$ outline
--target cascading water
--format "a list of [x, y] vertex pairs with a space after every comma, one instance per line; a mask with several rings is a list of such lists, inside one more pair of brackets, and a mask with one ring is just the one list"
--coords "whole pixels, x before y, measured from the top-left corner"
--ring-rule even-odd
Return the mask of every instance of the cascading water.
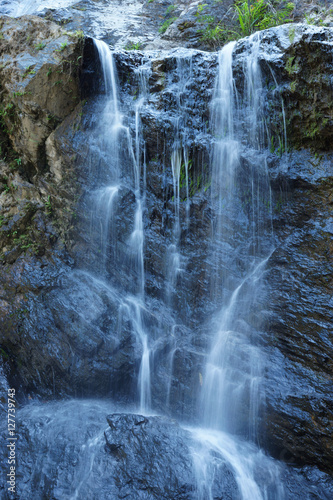
[[[258, 418], [263, 396], [263, 390], [260, 382], [262, 374], [262, 359], [260, 350], [256, 345], [256, 330], [251, 315], [256, 298], [260, 292], [260, 279], [272, 251], [272, 242], [263, 251], [257, 242], [262, 240], [265, 221], [269, 227], [270, 217], [269, 210], [263, 213], [263, 208], [271, 198], [266, 166], [257, 165], [260, 174], [249, 171], [245, 180], [241, 168], [244, 136], [247, 137], [247, 148], [253, 148], [258, 151], [264, 144], [264, 130], [261, 112], [261, 76], [258, 62], [259, 38], [257, 34], [249, 38], [249, 52], [244, 66], [245, 86], [245, 101], [240, 107], [233, 76], [233, 53], [235, 42], [229, 44], [219, 53], [219, 71], [212, 106], [212, 128], [217, 138], [214, 148], [212, 170], [212, 202], [216, 209], [216, 219], [213, 226], [212, 239], [214, 277], [211, 294], [222, 298], [222, 308], [214, 318], [212, 326], [213, 338], [204, 373], [200, 404], [203, 424], [208, 429], [199, 431], [198, 438], [206, 450], [218, 451], [234, 468], [242, 499], [256, 500], [263, 498], [284, 498], [283, 489], [280, 483], [276, 466], [271, 463], [244, 443], [239, 445], [236, 435], [256, 443], [258, 439]], [[212, 472], [207, 472], [212, 466], [212, 457], [208, 451], [205, 459], [199, 459], [198, 476], [198, 492], [200, 498], [213, 498], [211, 491]], [[257, 484], [253, 472], [258, 464], [258, 459], [262, 461], [274, 485]], [[226, 263], [236, 256], [241, 263], [232, 276]], [[246, 206], [241, 202], [245, 188], [249, 194]], [[242, 114], [245, 110], [246, 128], [242, 124]], [[206, 473], [203, 477], [200, 471], [203, 465]]]
[[[234, 471], [243, 500], [256, 500], [267, 498], [283, 499], [283, 493], [279, 485], [277, 467], [256, 448], [241, 439], [248, 439], [256, 444], [258, 413], [263, 396], [260, 382], [262, 361], [259, 348], [255, 346], [256, 329], [249, 319], [255, 299], [260, 290], [260, 278], [271, 251], [269, 243], [261, 250], [259, 242], [270, 212], [264, 213], [262, 208], [270, 196], [266, 167], [251, 166], [245, 183], [240, 177], [244, 136], [248, 148], [257, 151], [263, 145], [264, 135], [261, 118], [261, 81], [257, 57], [259, 38], [252, 37], [249, 41], [250, 49], [244, 66], [245, 82], [245, 102], [239, 106], [232, 70], [234, 43], [227, 45], [219, 54], [219, 72], [211, 107], [212, 111], [211, 127], [216, 138], [212, 160], [212, 203], [216, 216], [213, 224], [212, 244], [211, 296], [214, 303], [222, 302], [222, 306], [212, 321], [213, 340], [204, 373], [200, 400], [202, 428], [190, 431], [198, 444], [193, 452], [198, 484], [198, 499], [213, 498], [211, 491], [216, 465], [213, 457], [217, 453]], [[128, 241], [128, 249], [134, 280], [129, 293], [121, 299], [120, 326], [126, 317], [131, 323], [142, 352], [138, 376], [138, 390], [141, 412], [147, 412], [151, 407], [151, 341], [149, 328], [145, 321], [144, 229], [143, 225], [146, 179], [145, 148], [140, 116], [149, 98], [148, 82], [151, 66], [146, 62], [136, 70], [139, 86], [138, 98], [133, 107], [135, 119], [134, 133], [135, 141], [134, 147], [129, 129], [123, 125], [118, 103], [116, 78], [111, 54], [102, 42], [96, 42], [102, 64], [111, 117], [108, 129], [106, 154], [111, 154], [117, 159], [117, 145], [124, 137], [133, 169], [132, 173], [135, 204], [133, 216], [133, 228]], [[189, 167], [187, 141], [186, 114], [183, 95], [186, 91], [185, 73], [191, 69], [192, 57], [177, 56], [178, 84], [175, 93], [177, 108], [183, 110], [173, 121], [175, 135], [170, 158], [173, 183], [174, 222], [171, 243], [167, 249], [167, 303], [172, 306], [172, 291], [177, 285], [181, 256], [178, 248], [181, 228], [181, 183], [185, 183], [186, 193], [185, 223], [189, 214]], [[103, 202], [105, 195], [99, 197], [98, 210], [104, 209], [101, 226], [108, 244], [102, 245], [104, 260], [107, 252], [111, 253], [113, 228], [118, 194], [121, 189], [120, 161], [118, 157], [115, 175], [116, 184], [105, 188], [110, 197]], [[173, 341], [169, 355], [170, 375], [166, 389], [166, 400], [169, 405], [174, 357], [178, 347]], [[267, 469], [269, 479], [257, 482], [254, 470], [259, 467]], [[234, 254], [241, 263], [232, 274], [228, 268]], [[242, 129], [242, 112], [246, 116], [247, 132]], [[243, 196], [246, 189], [246, 204]]]
[[184, 264], [179, 247], [179, 243], [181, 232], [180, 207], [181, 201], [181, 190], [185, 188], [186, 198], [186, 225], [188, 228], [189, 222], [189, 210], [190, 206], [189, 193], [189, 165], [188, 136], [189, 132], [187, 124], [188, 108], [189, 104], [187, 100], [192, 77], [192, 55], [180, 54], [176, 56], [176, 72], [177, 80], [174, 95], [177, 105], [177, 113], [173, 121], [174, 133], [174, 138], [171, 155], [171, 165], [173, 184], [175, 220], [173, 228], [173, 240], [168, 249], [167, 266], [168, 264], [167, 283], [167, 301], [172, 306], [172, 297], [177, 285], [177, 278], [184, 269]]
[[[145, 195], [145, 180], [141, 185], [141, 178], [145, 179], [145, 161], [141, 162], [142, 155], [141, 146], [140, 119], [139, 113], [140, 107], [144, 101], [146, 89], [145, 82], [148, 77], [140, 73], [141, 91], [135, 111], [135, 146], [133, 143], [129, 128], [124, 125], [119, 103], [117, 78], [112, 54], [108, 46], [102, 41], [94, 40], [100, 59], [104, 80], [106, 99], [101, 122], [97, 127], [97, 136], [99, 140], [99, 146], [98, 154], [105, 157], [105, 161], [109, 168], [107, 175], [113, 184], [97, 190], [94, 196], [94, 208], [92, 214], [92, 227], [98, 221], [97, 227], [100, 232], [101, 250], [100, 267], [106, 276], [111, 275], [115, 265], [123, 265], [124, 260], [130, 262], [131, 278], [128, 294], [120, 298], [121, 322], [126, 318], [131, 322], [133, 331], [142, 351], [141, 363], [138, 372], [138, 398], [140, 402], [140, 411], [145, 413], [150, 407], [150, 352], [145, 324], [142, 316], [145, 308], [144, 299], [145, 278], [144, 271], [144, 246], [143, 215]], [[133, 218], [133, 228], [128, 240], [128, 244], [122, 252], [117, 252], [115, 239], [117, 206], [117, 196], [123, 187], [122, 182], [121, 162], [124, 158], [124, 151], [126, 156], [133, 168], [131, 175], [133, 184], [132, 188], [135, 196], [135, 208]]]
[[[213, 152], [212, 185], [212, 200], [217, 206], [217, 218], [213, 230], [213, 245], [216, 250], [215, 269], [223, 268], [228, 253], [242, 252], [241, 259], [245, 259], [240, 283], [237, 277], [228, 277], [225, 272], [216, 272], [213, 292], [219, 293], [218, 287], [224, 290], [223, 306], [214, 321], [215, 334], [205, 372], [202, 403], [204, 424], [208, 426], [230, 432], [240, 432], [256, 442], [256, 429], [257, 413], [260, 403], [260, 384], [261, 364], [259, 350], [253, 344], [253, 333], [246, 321], [254, 302], [266, 258], [256, 254], [260, 212], [258, 205], [259, 200], [269, 197], [269, 192], [261, 192], [259, 183], [254, 189], [255, 179], [251, 174], [247, 182], [251, 190], [249, 206], [242, 210], [241, 199], [244, 180], [240, 175], [242, 130], [236, 120], [240, 113], [236, 106], [235, 86], [232, 69], [232, 54], [236, 42], [231, 42], [221, 52], [219, 58], [219, 73], [212, 105], [213, 129], [218, 138]], [[249, 108], [247, 127], [250, 147], [259, 148], [262, 143], [261, 134], [260, 99], [261, 85], [257, 56], [259, 40], [251, 37], [249, 41], [251, 49], [246, 62], [245, 72], [246, 102]], [[232, 291], [232, 282], [238, 282], [236, 288]], [[245, 245], [245, 250], [236, 248], [239, 245]], [[246, 210], [252, 219], [248, 223]], [[239, 234], [242, 241], [235, 241]], [[252, 247], [251, 255], [245, 254]], [[261, 177], [267, 176], [264, 169]]]

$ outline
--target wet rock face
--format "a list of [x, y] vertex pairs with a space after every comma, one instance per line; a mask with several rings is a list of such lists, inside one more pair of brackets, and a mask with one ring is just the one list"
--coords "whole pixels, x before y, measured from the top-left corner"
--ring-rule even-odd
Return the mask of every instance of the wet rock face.
[[[332, 110], [333, 94], [331, 78], [333, 68], [331, 47], [333, 39], [332, 30], [312, 26], [305, 29], [303, 25], [293, 24], [278, 29], [277, 34], [279, 38], [275, 45], [278, 49], [271, 53], [269, 47], [272, 43], [271, 34], [267, 37], [263, 36], [262, 48], [271, 54], [267, 61], [273, 69], [281, 88], [279, 93], [285, 102], [286, 128], [289, 146], [297, 149], [302, 147], [311, 148], [315, 151], [325, 150], [330, 152], [332, 145]], [[279, 127], [272, 120], [273, 135], [279, 135]], [[282, 58], [278, 55], [279, 49], [284, 52]], [[268, 101], [274, 106], [274, 97]], [[277, 83], [271, 81], [272, 86]]]
[[[112, 457], [114, 466], [114, 473], [117, 478], [118, 488], [118, 497], [135, 494], [139, 495], [145, 491], [149, 492], [150, 498], [179, 498], [184, 499], [195, 498], [195, 480], [190, 451], [190, 436], [175, 423], [162, 417], [145, 417], [138, 415], [112, 414], [107, 417], [109, 428], [105, 433], [107, 453]], [[131, 477], [130, 485], [125, 478]]]
[[[285, 135], [283, 123], [285, 124], [288, 147], [297, 149], [310, 148], [314, 151], [331, 151], [332, 107], [332, 84], [331, 80], [332, 66], [331, 48], [332, 44], [332, 29], [301, 24], [288, 24], [261, 32], [261, 42], [258, 56], [265, 85], [266, 123], [270, 130], [270, 149], [274, 151], [283, 152], [285, 148], [283, 144]], [[235, 74], [241, 73], [246, 53], [247, 38], [237, 44], [235, 51], [239, 56], [234, 67]], [[237, 85], [242, 83], [240, 78]], [[283, 107], [280, 105], [283, 99]]]
[[[332, 131], [331, 122], [332, 86], [330, 82], [332, 70], [332, 30], [299, 24], [283, 26], [263, 32], [259, 58], [266, 85], [264, 89], [268, 126], [271, 130], [271, 150], [283, 156], [280, 162], [274, 153], [267, 157], [273, 192], [273, 224], [277, 247], [270, 260], [267, 277], [270, 309], [263, 339], [267, 344], [267, 409], [266, 420], [268, 445], [277, 457], [300, 463], [315, 463], [331, 473], [331, 442], [332, 400], [330, 395], [332, 382], [332, 343], [330, 337], [331, 328], [332, 276], [331, 192], [332, 186]], [[288, 156], [284, 155], [284, 141], [283, 120], [286, 125], [287, 148], [311, 147], [313, 152], [292, 150]], [[236, 76], [242, 64], [243, 41], [235, 47], [239, 56], [235, 69]], [[285, 106], [281, 108], [281, 96]]]
[[[47, 288], [71, 261], [64, 249], [66, 244], [70, 247], [73, 207], [78, 196], [78, 186], [74, 179], [72, 150], [68, 144], [62, 144], [62, 160], [57, 156], [52, 143], [52, 132], [77, 106], [80, 99], [79, 71], [81, 64], [83, 44], [82, 38], [64, 31], [56, 25], [36, 17], [25, 17], [18, 20], [5, 17], [1, 19], [0, 55], [1, 59], [1, 119], [0, 134], [2, 159], [0, 163], [0, 176], [1, 182], [0, 195], [1, 221], [0, 225], [1, 261], [1, 298], [0, 327], [3, 343], [3, 358], [16, 381], [25, 380], [25, 387], [31, 387], [31, 375], [23, 375], [29, 373], [27, 351], [21, 344], [21, 335], [28, 330], [33, 339], [34, 335], [26, 322], [31, 305], [42, 289]], [[10, 352], [25, 360], [21, 378], [20, 367], [15, 374], [17, 362]], [[41, 358], [37, 342], [38, 335], [43, 333], [37, 330], [35, 340], [30, 339], [36, 350], [33, 358]], [[75, 126], [80, 107], [68, 121]], [[47, 361], [48, 371], [52, 372], [51, 362]], [[32, 378], [38, 377], [38, 366]]]
[[11, 282], [5, 278], [6, 274], [21, 276], [24, 257], [15, 265], [23, 254], [29, 264], [46, 267], [56, 244], [59, 258], [65, 258], [63, 248], [70, 235], [74, 199], [79, 194], [73, 175], [71, 155], [61, 161], [55, 158], [50, 137], [54, 129], [77, 107], [80, 100], [79, 70], [81, 66], [83, 41], [80, 36], [63, 31], [59, 26], [36, 17], [24, 17], [19, 20], [2, 16], [1, 23], [0, 57], [1, 61], [1, 118], [0, 135], [2, 159], [0, 166], [1, 185], [0, 190], [1, 224], [0, 230], [1, 260], [5, 270], [2, 277], [4, 307], [2, 316], [10, 315], [13, 324], [18, 309], [24, 310], [23, 297], [30, 291], [35, 291], [35, 283], [30, 285], [28, 277], [18, 290], [14, 301], [15, 293]]
[[[130, 498], [194, 500], [198, 498], [198, 487], [194, 463], [194, 457], [197, 444], [189, 431], [181, 428], [176, 421], [163, 417], [146, 417], [137, 414], [113, 413], [112, 403], [91, 400], [83, 401], [73, 401], [40, 405], [31, 404], [17, 414], [20, 431], [20, 438], [17, 445], [17, 452], [21, 457], [16, 470], [18, 497], [28, 500], [41, 500], [47, 495], [55, 499], [60, 500], [74, 494], [82, 498], [92, 498], [97, 497], [102, 500]], [[212, 483], [214, 498], [240, 500], [240, 495], [233, 471], [222, 456], [215, 452], [214, 460], [216, 468]], [[6, 451], [2, 448], [0, 452], [1, 459], [0, 466], [1, 474], [6, 471], [5, 461]], [[10, 498], [5, 490], [3, 497], [6, 500]]]
[[[272, 257], [267, 277], [270, 289], [271, 313], [269, 325], [271, 352], [267, 366], [267, 379], [276, 381], [267, 389], [267, 434], [269, 445], [278, 455], [282, 453], [288, 461], [315, 463], [332, 474], [331, 448], [333, 411], [331, 395], [332, 381], [332, 341], [330, 336], [332, 321], [332, 278], [333, 274], [331, 213], [332, 201], [332, 155], [320, 154], [317, 160], [307, 152], [293, 152], [283, 179], [285, 189], [280, 192], [280, 203], [274, 219], [274, 227], [280, 243]], [[282, 365], [282, 373], [277, 367]]]
[[[214, 499], [235, 500], [242, 498], [237, 480], [237, 472], [232, 469], [217, 450], [212, 453], [210, 468], [196, 470], [196, 460], [200, 462], [201, 454], [207, 452], [192, 432], [182, 428], [174, 420], [163, 417], [146, 417], [139, 414], [125, 413], [108, 401], [84, 400], [73, 400], [55, 403], [39, 404], [31, 402], [22, 409], [17, 408], [17, 422], [20, 433], [16, 451], [21, 460], [17, 463], [16, 476], [17, 497], [27, 500], [42, 500], [46, 496], [59, 500], [75, 494], [79, 497], [105, 500], [122, 498], [126, 495], [131, 498], [197, 500], [201, 491], [200, 479], [206, 474], [211, 478], [209, 489]], [[280, 471], [285, 487], [285, 499], [292, 500], [300, 495], [306, 497], [309, 491], [316, 498], [329, 500], [332, 495], [332, 481], [315, 467], [300, 469], [300, 473], [284, 466]], [[256, 481], [267, 485], [272, 496], [277, 485], [272, 483], [272, 478], [265, 476], [262, 467], [265, 463], [259, 459], [256, 472]], [[7, 450], [3, 446], [0, 451], [0, 472], [6, 474]], [[6, 439], [6, 431], [2, 422], [0, 428], [1, 438]], [[3, 499], [9, 500], [10, 496], [4, 490]]]

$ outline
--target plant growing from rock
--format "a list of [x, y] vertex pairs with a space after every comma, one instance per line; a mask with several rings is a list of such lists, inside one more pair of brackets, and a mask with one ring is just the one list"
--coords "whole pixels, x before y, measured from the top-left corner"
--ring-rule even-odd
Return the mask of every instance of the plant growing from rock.
[[271, 1], [267, 0], [256, 0], [252, 2], [249, 0], [237, 0], [233, 8], [235, 13], [237, 26], [233, 29], [225, 26], [222, 21], [209, 14], [205, 14], [205, 10], [208, 4], [198, 4], [196, 16], [198, 23], [203, 26], [198, 31], [201, 35], [201, 40], [216, 48], [231, 40], [250, 35], [256, 31], [286, 23], [292, 21], [289, 17], [295, 6], [291, 3], [287, 3], [282, 8], [276, 0]]
[[44, 202], [45, 208], [45, 212], [47, 215], [51, 215], [52, 213], [52, 205], [50, 197], [50, 195], [49, 194], [47, 198]]
[[37, 50], [42, 50], [46, 47], [46, 43], [42, 42], [41, 42], [37, 44], [36, 43], [35, 48]]
[[280, 8], [276, 1], [271, 2], [266, 0], [255, 0], [251, 4], [249, 0], [243, 0], [236, 2], [235, 6], [236, 16], [237, 14], [240, 28], [240, 36], [248, 36], [256, 31], [265, 29], [292, 21], [288, 18], [295, 7], [292, 3], [287, 3], [284, 7]]
[[27, 67], [24, 72], [22, 76], [22, 79], [24, 79], [29, 75], [37, 74], [35, 73], [37, 72], [33, 69], [33, 65], [31, 65]]
[[138, 50], [142, 47], [142, 43], [141, 42], [133, 43], [135, 42], [131, 43], [131, 42], [127, 44], [124, 48], [124, 49], [129, 51], [134, 50]]
[[172, 5], [167, 8], [167, 9], [164, 16], [166, 18], [164, 22], [162, 24], [159, 29], [159, 33], [163, 34], [168, 28], [172, 23], [178, 19], [178, 16], [175, 16], [169, 17], [170, 14], [174, 12], [177, 8], [177, 6], [173, 5]]
[[164, 21], [162, 25], [161, 25], [159, 29], [159, 33], [163, 34], [174, 21], [178, 19], [178, 17], [173, 17]]
[[56, 51], [57, 52], [61, 52], [65, 50], [68, 44], [67, 40], [66, 42], [63, 42], [58, 50], [57, 48]]
[[230, 35], [221, 21], [217, 22], [214, 16], [206, 14], [204, 12], [208, 4], [199, 4], [196, 11], [197, 22], [203, 27], [197, 30], [201, 35], [201, 40], [205, 42], [214, 47], [221, 45], [229, 39]]

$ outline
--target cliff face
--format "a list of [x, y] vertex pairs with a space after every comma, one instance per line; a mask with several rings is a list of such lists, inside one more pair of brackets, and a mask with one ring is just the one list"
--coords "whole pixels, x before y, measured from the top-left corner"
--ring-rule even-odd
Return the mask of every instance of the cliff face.
[[[15, 20], [2, 17], [1, 60], [1, 215], [0, 240], [2, 248], [0, 327], [2, 334], [2, 358], [10, 385], [20, 386], [20, 399], [116, 394], [129, 402], [134, 396], [142, 353], [120, 295], [98, 278], [101, 249], [98, 227], [93, 227], [92, 216], [99, 211], [91, 202], [91, 193], [108, 180], [108, 160], [97, 156], [96, 148], [105, 123], [97, 124], [103, 104], [97, 96], [101, 90], [101, 69], [91, 39], [83, 41], [80, 33], [70, 34], [52, 23], [32, 16]], [[272, 189], [272, 218], [276, 248], [268, 262], [265, 280], [270, 294], [257, 305], [264, 321], [258, 343], [265, 357], [266, 405], [261, 417], [265, 445], [277, 458], [299, 464], [313, 464], [332, 474], [332, 399], [331, 395], [332, 351], [330, 332], [332, 321], [332, 30], [295, 25], [264, 31], [258, 55], [265, 85], [267, 124], [272, 140], [261, 156], [267, 163]], [[208, 342], [206, 319], [218, 306], [211, 301], [208, 276], [213, 264], [208, 251], [214, 214], [211, 192], [210, 152], [214, 139], [209, 128], [210, 104], [217, 68], [216, 55], [198, 51], [184, 52], [169, 53], [115, 53], [124, 112], [128, 112], [128, 128], [135, 135], [133, 104], [140, 92], [139, 68], [149, 61], [147, 84], [149, 101], [141, 111], [142, 134], [145, 139], [146, 168], [145, 257], [147, 306], [143, 320], [153, 333], [155, 346], [151, 393], [158, 409], [190, 420], [196, 407]], [[174, 208], [174, 179], [170, 161], [175, 136], [180, 119], [189, 132], [185, 139], [191, 162], [188, 193], [184, 182], [180, 187], [180, 226], [181, 272], [176, 281], [170, 278], [167, 256], [172, 244], [176, 214]], [[119, 191], [115, 231], [108, 245], [121, 255], [130, 238], [135, 210], [135, 192], [128, 158], [124, 155], [122, 162], [124, 185]], [[128, 290], [132, 261], [115, 256], [116, 265], [105, 274], [124, 290]], [[247, 39], [235, 45], [234, 78], [239, 94], [243, 93], [242, 68], [249, 45]], [[230, 280], [242, 270], [242, 255], [237, 254], [237, 242], [243, 237], [240, 229], [229, 249]], [[251, 152], [244, 147], [238, 174], [244, 180], [244, 206], [252, 162]], [[178, 89], [186, 81], [186, 93]], [[120, 305], [125, 319], [119, 320]], [[96, 274], [94, 278], [86, 272], [92, 269]]]
[[[28, 345], [18, 347], [23, 330], [22, 323], [28, 312], [30, 300], [37, 295], [49, 279], [48, 274], [51, 268], [61, 267], [66, 260], [64, 249], [70, 238], [73, 206], [78, 192], [71, 165], [60, 161], [54, 162], [48, 160], [52, 155], [52, 133], [72, 112], [79, 113], [80, 106], [80, 89], [79, 72], [82, 62], [83, 38], [78, 34], [69, 34], [54, 24], [31, 16], [18, 19], [1, 18], [1, 37], [0, 44], [1, 70], [1, 226], [0, 231], [2, 271], [1, 276], [1, 331], [3, 335], [3, 359], [11, 361], [13, 371], [19, 376], [20, 370], [15, 368], [21, 357], [27, 359]], [[16, 345], [14, 360], [11, 348], [7, 349], [7, 341], [12, 346]]]

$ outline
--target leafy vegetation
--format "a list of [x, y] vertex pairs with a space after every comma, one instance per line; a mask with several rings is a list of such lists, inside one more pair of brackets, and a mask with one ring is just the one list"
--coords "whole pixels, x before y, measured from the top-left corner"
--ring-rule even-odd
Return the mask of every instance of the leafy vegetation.
[[250, 0], [237, 0], [233, 7], [236, 25], [231, 30], [231, 27], [226, 27], [222, 20], [218, 21], [213, 15], [205, 14], [205, 9], [209, 6], [206, 4], [199, 4], [196, 12], [197, 22], [202, 26], [198, 31], [201, 35], [201, 40], [215, 47], [228, 41], [237, 39], [244, 36], [247, 36], [257, 31], [289, 22], [290, 22], [290, 16], [295, 6], [291, 3], [287, 3], [283, 5], [277, 0], [257, 0], [250, 2]]
[[42, 42], [41, 42], [37, 44], [36, 43], [35, 48], [37, 50], [42, 50], [46, 47], [46, 43]]
[[142, 43], [140, 42], [135, 43], [133, 42], [134, 43], [129, 42], [125, 47], [125, 50], [131, 51], [132, 50], [140, 50], [141, 46], [142, 48]]
[[178, 17], [172, 17], [170, 18], [165, 20], [161, 26], [160, 25], [159, 31], [162, 35], [174, 21], [178, 19]]
[[166, 11], [164, 15], [165, 20], [164, 21], [161, 25], [159, 29], [159, 33], [163, 34], [168, 28], [171, 24], [178, 19], [178, 16], [174, 16], [174, 14], [171, 18], [170, 16], [176, 9], [177, 11], [177, 5], [170, 5], [166, 10]]
[[[14, 245], [15, 245], [19, 246], [20, 250], [26, 251], [26, 250], [30, 249], [33, 253], [37, 253], [38, 251], [38, 246], [37, 242], [33, 240], [33, 235], [27, 234], [22, 234], [17, 237], [14, 237], [13, 240]], [[14, 230], [13, 235], [18, 232]], [[28, 228], [26, 229], [30, 229], [32, 228]]]
[[171, 13], [178, 8], [177, 7], [176, 5], [171, 5], [167, 8], [166, 13], [166, 15]]
[[208, 4], [198, 4], [196, 15], [197, 21], [202, 27], [198, 31], [201, 35], [201, 40], [205, 42], [214, 47], [222, 44], [230, 39], [230, 34], [221, 21], [217, 22], [214, 16], [206, 14], [204, 12]]
[[294, 8], [293, 3], [287, 3], [284, 7], [279, 8], [276, 1], [258, 0], [251, 3], [246, 0], [240, 1], [235, 4], [235, 8], [238, 18], [241, 36], [248, 36], [256, 31], [265, 29], [285, 23], [290, 21], [289, 17]]
[[81, 30], [77, 30], [74, 32], [66, 32], [67, 35], [71, 37], [75, 37], [79, 39], [84, 39], [85, 36], [83, 31]]
[[57, 52], [61, 52], [65, 50], [68, 44], [67, 40], [66, 42], [63, 42], [58, 50], [57, 48], [56, 51]]
[[23, 79], [25, 79], [28, 75], [32, 75], [36, 73], [37, 72], [33, 69], [33, 65], [31, 65], [27, 67], [24, 72], [22, 76]]
[[287, 61], [285, 68], [288, 73], [289, 76], [291, 76], [299, 71], [299, 66], [297, 61], [295, 62], [294, 63], [295, 56], [292, 56], [288, 58]]
[[52, 205], [50, 196], [49, 194], [47, 198], [44, 202], [45, 208], [45, 212], [47, 215], [51, 215], [52, 213]]

